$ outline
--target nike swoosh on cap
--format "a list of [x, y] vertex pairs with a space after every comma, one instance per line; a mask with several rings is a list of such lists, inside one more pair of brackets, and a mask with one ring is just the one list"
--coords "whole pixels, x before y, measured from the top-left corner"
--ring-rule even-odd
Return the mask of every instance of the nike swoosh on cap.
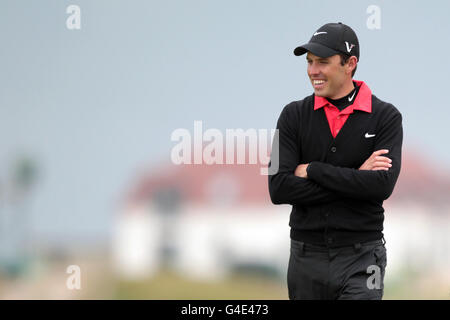
[[321, 34], [327, 34], [327, 32], [315, 32], [313, 36], [315, 36]]
[[367, 133], [365, 134], [365, 138], [370, 138], [375, 136], [375, 134], [371, 134]]

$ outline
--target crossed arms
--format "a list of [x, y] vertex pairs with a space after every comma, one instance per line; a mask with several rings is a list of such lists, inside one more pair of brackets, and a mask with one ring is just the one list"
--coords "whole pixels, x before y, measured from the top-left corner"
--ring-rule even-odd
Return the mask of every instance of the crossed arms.
[[385, 200], [391, 195], [400, 172], [401, 160], [401, 148], [403, 136], [401, 114], [396, 112], [386, 121], [378, 133], [374, 148], [375, 152], [357, 169], [334, 166], [328, 163], [313, 161], [308, 164], [303, 164], [299, 158], [298, 145], [295, 133], [290, 127], [286, 116], [283, 111], [277, 125], [279, 132], [279, 172], [269, 176], [269, 191], [271, 199], [274, 204], [310, 205], [321, 204], [334, 201], [344, 197], [365, 200]]

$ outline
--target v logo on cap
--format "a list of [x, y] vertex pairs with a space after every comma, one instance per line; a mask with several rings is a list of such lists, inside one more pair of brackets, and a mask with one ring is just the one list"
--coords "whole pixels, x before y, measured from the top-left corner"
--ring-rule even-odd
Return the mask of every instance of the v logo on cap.
[[349, 45], [349, 44], [347, 41], [345, 42], [347, 51], [350, 52], [355, 45], [353, 44]]

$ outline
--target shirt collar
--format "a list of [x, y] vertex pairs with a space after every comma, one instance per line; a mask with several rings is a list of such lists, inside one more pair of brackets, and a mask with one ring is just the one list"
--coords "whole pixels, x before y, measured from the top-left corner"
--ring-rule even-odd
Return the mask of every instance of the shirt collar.
[[[344, 110], [350, 109], [349, 110], [351, 114], [355, 110], [359, 110], [371, 113], [372, 109], [372, 93], [369, 87], [362, 81], [357, 80], [353, 80], [359, 88], [359, 91], [355, 99], [353, 104], [345, 109]], [[320, 108], [331, 104], [327, 99], [323, 97], [315, 96], [314, 101], [314, 110], [320, 109]]]

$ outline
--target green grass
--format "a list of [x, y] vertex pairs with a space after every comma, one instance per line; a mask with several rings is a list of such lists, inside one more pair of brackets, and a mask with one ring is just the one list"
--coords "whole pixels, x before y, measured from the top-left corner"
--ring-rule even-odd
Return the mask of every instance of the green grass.
[[272, 299], [276, 300], [283, 299], [288, 299], [287, 294], [287, 288], [280, 284], [280, 281], [273, 279], [265, 279], [259, 276], [254, 276], [246, 274], [237, 274], [222, 280], [212, 282], [189, 280], [171, 272], [165, 271], [152, 278], [135, 282], [131, 281], [118, 281], [116, 289], [117, 289], [115, 299], [169, 299], [173, 300], [184, 299], [210, 299], [214, 300], [223, 299], [250, 299], [265, 300]]
[[[214, 300], [227, 299], [246, 300], [250, 299], [261, 300], [271, 300], [288, 299], [287, 288], [282, 279], [266, 277], [245, 273], [238, 273], [225, 279], [213, 282], [189, 280], [175, 273], [164, 271], [151, 278], [137, 281], [117, 281], [115, 288], [115, 294], [111, 299], [149, 299], [154, 300], [203, 299]], [[385, 284], [385, 292], [383, 300], [424, 300], [429, 299], [450, 300], [450, 286], [444, 281], [440, 283], [421, 277], [416, 274], [406, 274], [401, 278], [396, 278]]]

